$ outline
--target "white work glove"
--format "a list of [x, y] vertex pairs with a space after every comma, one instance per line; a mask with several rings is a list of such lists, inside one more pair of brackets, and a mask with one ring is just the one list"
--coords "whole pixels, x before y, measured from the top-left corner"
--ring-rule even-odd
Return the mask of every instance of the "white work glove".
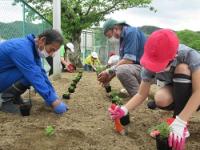
[[187, 128], [187, 122], [184, 121], [177, 116], [176, 115], [176, 119], [174, 120], [170, 126], [170, 131], [171, 129], [170, 134], [168, 139], [169, 145], [169, 146], [176, 150], [183, 150], [184, 148], [186, 138], [190, 136], [189, 132]]

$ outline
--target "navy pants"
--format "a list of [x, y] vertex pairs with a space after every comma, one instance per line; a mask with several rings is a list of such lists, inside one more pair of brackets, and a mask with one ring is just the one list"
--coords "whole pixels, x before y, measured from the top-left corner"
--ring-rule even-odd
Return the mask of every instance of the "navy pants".
[[16, 68], [17, 69], [12, 69], [5, 72], [0, 73], [0, 92], [2, 92], [8, 88], [17, 81], [19, 81], [25, 86], [30, 86], [30, 82], [28, 82], [20, 71]]

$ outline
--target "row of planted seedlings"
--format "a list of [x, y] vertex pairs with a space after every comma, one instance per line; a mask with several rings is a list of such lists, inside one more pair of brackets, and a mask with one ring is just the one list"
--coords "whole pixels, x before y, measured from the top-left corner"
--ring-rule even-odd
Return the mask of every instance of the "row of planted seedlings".
[[82, 71], [79, 71], [78, 73], [72, 81], [72, 82], [68, 88], [68, 92], [65, 92], [62, 97], [64, 98], [62, 99], [70, 99], [70, 94], [75, 92], [76, 87], [78, 83], [82, 77]]

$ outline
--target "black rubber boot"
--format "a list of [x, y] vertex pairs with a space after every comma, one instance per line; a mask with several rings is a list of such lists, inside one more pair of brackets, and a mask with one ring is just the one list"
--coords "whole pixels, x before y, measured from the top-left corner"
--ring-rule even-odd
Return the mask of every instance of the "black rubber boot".
[[1, 98], [6, 102], [7, 101], [13, 101], [14, 104], [19, 104], [23, 103], [23, 101], [21, 97], [20, 98], [21, 94], [22, 94], [29, 88], [28, 86], [24, 86], [23, 84], [18, 81], [15, 83], [10, 87], [4, 91], [3, 90]]
[[188, 101], [192, 93], [192, 88], [191, 77], [187, 75], [181, 74], [175, 74], [173, 80], [173, 91], [174, 107], [174, 117], [180, 113], [183, 109]]

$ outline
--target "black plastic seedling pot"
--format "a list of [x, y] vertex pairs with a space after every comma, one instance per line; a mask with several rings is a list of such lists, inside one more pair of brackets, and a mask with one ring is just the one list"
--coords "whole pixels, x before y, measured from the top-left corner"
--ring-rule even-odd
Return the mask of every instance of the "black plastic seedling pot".
[[157, 137], [156, 135], [156, 144], [157, 150], [173, 150], [171, 149], [173, 148], [169, 147], [168, 142], [168, 138], [162, 138], [158, 135]]
[[105, 86], [106, 91], [107, 93], [111, 92], [111, 86], [109, 85], [110, 86]]
[[64, 93], [66, 94], [63, 94], [62, 98], [63, 96], [63, 99], [70, 99], [70, 94], [68, 93]]
[[30, 115], [31, 107], [32, 107], [31, 100], [24, 100], [22, 104], [21, 103], [19, 107], [20, 109], [21, 115], [24, 116], [29, 116]]
[[129, 112], [128, 114], [120, 119], [120, 123], [124, 126], [130, 123], [130, 121]]

